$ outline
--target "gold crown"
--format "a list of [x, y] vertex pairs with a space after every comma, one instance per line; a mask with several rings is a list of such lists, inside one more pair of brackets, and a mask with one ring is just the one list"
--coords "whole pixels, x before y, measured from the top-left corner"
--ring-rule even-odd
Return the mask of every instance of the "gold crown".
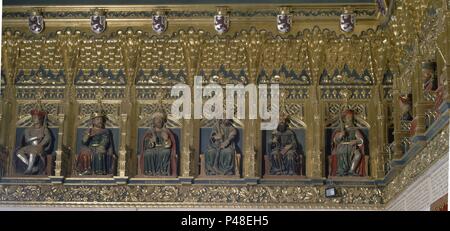
[[164, 108], [163, 98], [163, 94], [164, 93], [160, 92], [157, 94], [159, 99], [158, 102], [156, 106], [156, 110], [154, 114], [152, 115], [152, 119], [158, 118], [162, 118], [165, 122], [167, 119], [167, 114]]
[[103, 92], [98, 92], [97, 95], [98, 100], [97, 101], [97, 106], [96, 110], [91, 113], [91, 119], [93, 119], [99, 117], [105, 117], [107, 114], [105, 110], [103, 108], [102, 100], [103, 96]]
[[93, 119], [99, 117], [104, 117], [106, 116], [106, 112], [103, 110], [98, 110], [94, 112], [93, 111], [91, 115], [91, 119]]
[[286, 123], [289, 123], [290, 121], [290, 117], [287, 113], [283, 112], [279, 114], [281, 115], [279, 117], [281, 123], [281, 121], [282, 121]]

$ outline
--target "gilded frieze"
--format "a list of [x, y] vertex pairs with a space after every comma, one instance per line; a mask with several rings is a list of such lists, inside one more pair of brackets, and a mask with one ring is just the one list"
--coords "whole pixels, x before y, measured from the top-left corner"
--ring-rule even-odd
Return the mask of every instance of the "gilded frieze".
[[324, 197], [324, 186], [304, 186], [300, 187], [292, 186], [204, 186], [200, 185], [184, 186], [177, 185], [171, 186], [72, 186], [65, 185], [61, 186], [30, 186], [0, 185], [0, 204], [15, 204], [19, 201], [24, 204], [43, 203], [54, 206], [60, 204], [79, 204], [84, 207], [97, 206], [108, 206], [111, 202], [120, 207], [129, 207], [140, 206], [151, 207], [155, 206], [174, 207], [190, 207], [194, 205], [205, 205], [209, 207], [230, 207], [241, 208], [257, 206], [268, 208], [343, 208], [348, 205], [350, 207], [368, 209], [377, 209], [383, 200], [381, 190], [374, 187], [349, 187], [340, 191], [342, 198], [334, 199], [328, 199]]

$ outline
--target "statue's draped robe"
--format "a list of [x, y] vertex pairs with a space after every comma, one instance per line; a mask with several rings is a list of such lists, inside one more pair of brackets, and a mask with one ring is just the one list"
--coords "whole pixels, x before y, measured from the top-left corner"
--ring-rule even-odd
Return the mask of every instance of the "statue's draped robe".
[[114, 142], [112, 132], [108, 129], [101, 129], [93, 136], [89, 138], [89, 130], [86, 130], [84, 136], [83, 134], [82, 143], [83, 147], [79, 155], [78, 160], [78, 168], [80, 172], [89, 171], [93, 174], [98, 175], [114, 175], [116, 166], [115, 167], [116, 158], [114, 148]]
[[[51, 148], [52, 142], [52, 138], [50, 130], [46, 127], [35, 128], [31, 127], [30, 128], [26, 128], [21, 139], [21, 146], [16, 153], [22, 153], [26, 155], [25, 158], [28, 160], [29, 155], [32, 154], [36, 155], [38, 159], [35, 162], [34, 168], [37, 168], [37, 171], [32, 171], [38, 174], [42, 174], [44, 172], [46, 164], [45, 161], [45, 155], [49, 153]], [[37, 151], [36, 147], [38, 143], [43, 147], [42, 151]], [[23, 166], [26, 164], [19, 160], [19, 165]]]
[[[287, 129], [285, 132], [275, 131], [272, 136], [277, 141], [272, 143], [272, 150], [270, 154], [271, 167], [270, 172], [271, 175], [299, 175], [301, 170], [299, 165], [300, 161], [299, 155], [297, 151], [298, 145], [295, 134], [291, 129]], [[290, 146], [289, 150], [284, 154], [281, 153], [283, 149], [288, 146]]]
[[[163, 128], [158, 132], [152, 128], [147, 131], [144, 136], [141, 143], [141, 148], [140, 167], [145, 175], [159, 176], [163, 176], [176, 175], [176, 145], [175, 138], [172, 132], [168, 128]], [[167, 147], [164, 142], [167, 138], [170, 142], [170, 146]], [[156, 144], [153, 147], [152, 143]]]
[[[235, 139], [237, 135], [237, 129], [232, 126], [219, 125], [214, 127], [210, 139], [210, 144], [205, 155], [205, 169], [207, 175], [231, 175], [235, 174], [235, 158], [236, 150]], [[225, 148], [220, 148], [220, 145], [226, 140], [230, 140], [229, 144]], [[214, 134], [218, 135], [222, 138], [216, 140], [213, 138]]]
[[[356, 128], [349, 128], [344, 136], [340, 137], [339, 134], [340, 130], [334, 132], [332, 136], [333, 148], [331, 158], [331, 163], [330, 176], [347, 176], [350, 170], [351, 170], [352, 162], [356, 152], [360, 152], [361, 156], [358, 164], [356, 169], [356, 173], [360, 176], [366, 176], [365, 167], [365, 162], [364, 139], [363, 134]], [[358, 140], [358, 143], [354, 145], [347, 143], [354, 140]]]

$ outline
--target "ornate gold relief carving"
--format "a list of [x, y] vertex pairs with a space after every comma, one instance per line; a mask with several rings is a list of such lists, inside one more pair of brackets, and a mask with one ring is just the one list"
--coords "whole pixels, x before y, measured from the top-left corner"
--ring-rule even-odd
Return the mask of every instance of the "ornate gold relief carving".
[[385, 203], [386, 203], [393, 199], [401, 192], [413, 182], [423, 173], [436, 161], [448, 154], [449, 149], [448, 144], [449, 135], [448, 126], [440, 133], [430, 141], [424, 149], [419, 153], [402, 169], [398, 175], [396, 175], [392, 181], [388, 183], [384, 189], [384, 193]]
[[116, 201], [118, 207], [133, 207], [137, 206], [148, 207], [190, 207], [194, 206], [221, 207], [230, 207], [241, 208], [259, 206], [267, 208], [334, 208], [377, 209], [382, 201], [382, 192], [374, 187], [347, 187], [340, 192], [344, 197], [335, 199], [327, 199], [323, 197], [325, 188], [321, 186], [304, 186], [300, 187], [294, 186], [205, 186], [193, 185], [189, 187], [177, 186], [26, 186], [0, 185], [0, 203], [5, 204], [16, 203], [20, 201], [26, 203], [45, 203], [52, 206], [59, 204], [70, 205], [76, 203], [86, 208], [93, 205], [102, 206], [103, 203]]
[[[31, 36], [26, 32], [14, 32], [10, 29], [3, 32], [2, 57], [2, 80], [8, 84], [8, 103], [0, 105], [2, 118], [18, 117], [18, 125], [27, 125], [26, 111], [31, 107], [36, 88], [43, 88], [44, 107], [49, 111], [51, 124], [69, 128], [59, 135], [69, 147], [75, 138], [72, 133], [76, 126], [87, 127], [97, 89], [103, 88], [105, 102], [104, 107], [109, 112], [107, 126], [121, 127], [120, 175], [125, 176], [125, 146], [136, 144], [136, 128], [149, 126], [148, 116], [155, 111], [153, 103], [162, 98], [167, 103], [164, 107], [169, 115], [170, 86], [179, 83], [192, 84], [193, 75], [202, 74], [206, 83], [279, 83], [285, 94], [286, 105], [283, 110], [292, 116], [294, 127], [308, 128], [310, 132], [321, 128], [342, 110], [342, 102], [346, 102], [349, 109], [355, 110], [374, 129], [370, 134], [383, 133], [383, 135], [371, 135], [371, 155], [384, 156], [383, 152], [375, 152], [372, 147], [387, 147], [385, 123], [395, 127], [395, 132], [406, 132], [412, 127], [410, 123], [400, 121], [395, 111], [398, 94], [413, 94], [418, 63], [426, 59], [433, 59], [440, 55], [436, 48], [446, 28], [446, 13], [442, 7], [443, 1], [433, 0], [399, 1], [390, 23], [377, 30], [371, 30], [372, 25], [363, 25], [363, 33], [346, 36], [327, 28], [309, 27], [297, 33], [294, 31], [280, 36], [271, 29], [266, 31], [247, 27], [238, 32], [219, 36], [199, 29], [186, 29], [185, 25], [171, 24], [173, 34], [154, 35], [140, 30], [125, 29], [119, 19], [111, 29], [113, 33], [100, 37], [70, 29], [53, 32], [56, 28], [45, 28], [49, 33], [39, 37]], [[430, 160], [440, 158], [429, 150], [449, 151], [443, 147], [445, 136], [441, 134], [430, 143], [424, 151], [425, 157], [417, 157], [384, 189], [361, 186], [343, 186], [341, 198], [327, 199], [323, 197], [324, 186], [297, 185], [277, 186], [214, 186], [196, 185], [185, 187], [178, 185], [152, 186], [54, 186], [0, 185], [0, 199], [6, 203], [25, 202], [90, 206], [98, 202], [114, 201], [121, 206], [231, 206], [242, 207], [253, 206], [311, 208], [380, 208], [385, 201], [393, 198], [431, 164]], [[186, 177], [195, 177], [198, 165], [193, 145], [199, 138], [194, 130], [211, 124], [206, 121], [187, 120], [183, 121], [171, 120], [169, 116], [169, 126], [184, 127], [181, 154], [180, 174]], [[245, 138], [244, 161], [244, 177], [258, 177], [259, 134], [253, 130], [259, 122], [236, 119], [235, 124], [249, 129]], [[323, 134], [314, 132], [314, 138], [307, 141], [308, 175], [315, 179], [323, 177]], [[108, 18], [126, 19], [136, 26], [134, 19], [151, 18], [152, 10], [137, 12], [116, 10], [107, 11]], [[306, 10], [292, 9], [292, 17], [339, 17], [339, 10]], [[88, 18], [89, 14], [82, 10], [75, 12], [51, 10], [43, 15], [54, 19], [56, 26], [60, 17]], [[277, 12], [270, 10], [260, 10], [253, 12], [232, 12], [231, 17], [276, 16]], [[395, 140], [406, 152], [412, 144], [410, 139], [402, 134]], [[26, 16], [8, 11], [6, 26], [17, 27], [11, 19], [19, 19]], [[170, 18], [184, 18], [194, 14], [178, 11], [167, 12]], [[420, 114], [432, 121], [436, 119], [435, 111], [424, 109]], [[387, 162], [381, 159], [370, 163], [375, 172]], [[71, 171], [61, 163], [69, 162], [64, 155], [55, 171]], [[211, 21], [214, 11], [193, 12]], [[376, 17], [368, 11], [358, 11], [357, 16]], [[428, 101], [436, 100], [434, 94], [424, 94]], [[67, 105], [65, 119], [59, 101]], [[70, 154], [65, 146], [58, 151]], [[7, 145], [14, 146], [13, 141], [7, 141]], [[235, 201], [238, 205], [228, 205]]]

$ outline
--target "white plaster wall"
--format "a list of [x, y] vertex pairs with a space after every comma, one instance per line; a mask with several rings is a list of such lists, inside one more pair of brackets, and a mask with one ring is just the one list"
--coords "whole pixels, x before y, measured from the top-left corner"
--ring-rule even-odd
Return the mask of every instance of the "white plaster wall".
[[412, 184], [408, 187], [386, 206], [386, 210], [395, 211], [429, 211], [432, 203], [439, 199], [448, 193], [449, 169], [448, 154], [445, 157], [438, 161]]

